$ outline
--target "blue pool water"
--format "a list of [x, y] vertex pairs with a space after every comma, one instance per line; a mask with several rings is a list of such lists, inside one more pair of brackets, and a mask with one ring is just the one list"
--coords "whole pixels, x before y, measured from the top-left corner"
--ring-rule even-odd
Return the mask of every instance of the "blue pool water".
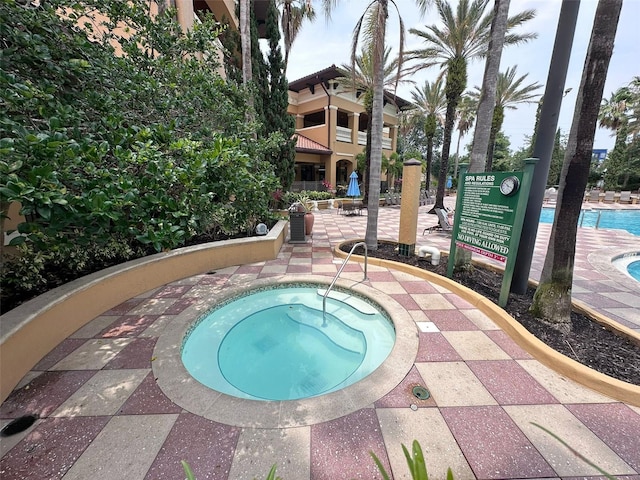
[[254, 291], [231, 301], [211, 312], [195, 326], [184, 342], [182, 352], [183, 364], [195, 379], [213, 389], [236, 397], [263, 400], [291, 400], [316, 396], [340, 389], [359, 381], [377, 368], [391, 352], [395, 339], [395, 332], [391, 321], [364, 299], [342, 292], [332, 291], [327, 299], [327, 315], [323, 319], [322, 302], [324, 291], [315, 286], [289, 286]]
[[[597, 228], [610, 229], [622, 229], [640, 237], [640, 210], [583, 210], [580, 217], [579, 226], [586, 227], [594, 227], [598, 224]], [[553, 223], [555, 209], [543, 208], [540, 217], [540, 222], [545, 223]]]
[[640, 259], [639, 261], [635, 261], [628, 265], [627, 268], [628, 273], [635, 279], [639, 281], [640, 283]]

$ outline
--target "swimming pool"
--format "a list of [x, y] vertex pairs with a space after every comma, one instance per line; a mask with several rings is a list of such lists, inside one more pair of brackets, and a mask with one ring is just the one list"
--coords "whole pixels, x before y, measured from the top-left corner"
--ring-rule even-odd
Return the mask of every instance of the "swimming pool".
[[629, 274], [632, 277], [636, 280], [640, 282], [640, 260], [633, 262], [627, 266], [627, 270]]
[[[579, 226], [584, 227], [592, 227], [607, 229], [620, 229], [625, 230], [634, 235], [640, 236], [640, 210], [582, 210], [579, 222]], [[540, 217], [540, 223], [553, 223], [555, 209], [547, 208], [543, 208]]]
[[327, 315], [323, 316], [322, 303], [325, 290], [314, 286], [293, 286], [289, 285], [249, 292], [226, 302], [202, 318], [187, 335], [182, 347], [182, 360], [188, 372], [201, 383], [217, 391], [241, 398], [261, 400], [293, 400], [321, 395], [341, 389], [358, 381], [371, 373], [386, 359], [394, 345], [395, 333], [392, 322], [373, 304], [348, 292], [332, 290], [327, 298]]

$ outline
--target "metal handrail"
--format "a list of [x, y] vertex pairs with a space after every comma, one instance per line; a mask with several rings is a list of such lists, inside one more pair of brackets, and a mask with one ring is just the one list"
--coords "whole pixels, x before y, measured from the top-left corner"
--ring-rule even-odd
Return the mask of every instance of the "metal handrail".
[[351, 249], [338, 271], [330, 285], [326, 290], [323, 297], [323, 327], [326, 326], [326, 300], [329, 293], [334, 286], [336, 282], [354, 251], [358, 246], [364, 246], [365, 252], [364, 272], [364, 276], [363, 281], [367, 280], [368, 249], [366, 242], [359, 242], [354, 244]]

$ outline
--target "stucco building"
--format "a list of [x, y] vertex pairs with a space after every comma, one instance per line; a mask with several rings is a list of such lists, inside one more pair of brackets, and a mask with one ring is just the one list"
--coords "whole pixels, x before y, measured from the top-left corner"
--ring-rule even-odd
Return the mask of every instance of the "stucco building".
[[[352, 86], [340, 81], [342, 75], [336, 66], [332, 66], [289, 83], [289, 113], [295, 117], [298, 138], [296, 150], [296, 175], [293, 189], [317, 190], [323, 180], [327, 180], [333, 186], [348, 184], [349, 176], [357, 167], [356, 157], [366, 147], [368, 118], [361, 97], [362, 91], [354, 91]], [[388, 93], [385, 96], [384, 109], [383, 154], [388, 157], [396, 150], [399, 120], [398, 111], [411, 106], [409, 102]]]

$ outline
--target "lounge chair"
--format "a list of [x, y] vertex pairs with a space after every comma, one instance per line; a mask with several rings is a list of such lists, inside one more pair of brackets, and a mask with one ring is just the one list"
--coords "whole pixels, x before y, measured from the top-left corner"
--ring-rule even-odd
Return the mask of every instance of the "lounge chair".
[[588, 202], [599, 203], [600, 191], [596, 190], [593, 190], [589, 192]]
[[557, 199], [558, 191], [554, 188], [550, 188], [546, 190], [545, 189], [544, 198], [544, 203], [556, 203]]
[[619, 201], [619, 203], [630, 203], [632, 202], [631, 195], [631, 191], [621, 191]]
[[431, 232], [435, 231], [452, 232], [453, 228], [448, 219], [448, 212], [445, 210], [437, 208], [435, 211], [438, 218], [439, 223], [437, 225], [429, 227], [423, 230], [423, 236], [427, 232], [431, 233]]
[[615, 192], [613, 191], [607, 191], [605, 192], [604, 203], [612, 203], [614, 202]]

